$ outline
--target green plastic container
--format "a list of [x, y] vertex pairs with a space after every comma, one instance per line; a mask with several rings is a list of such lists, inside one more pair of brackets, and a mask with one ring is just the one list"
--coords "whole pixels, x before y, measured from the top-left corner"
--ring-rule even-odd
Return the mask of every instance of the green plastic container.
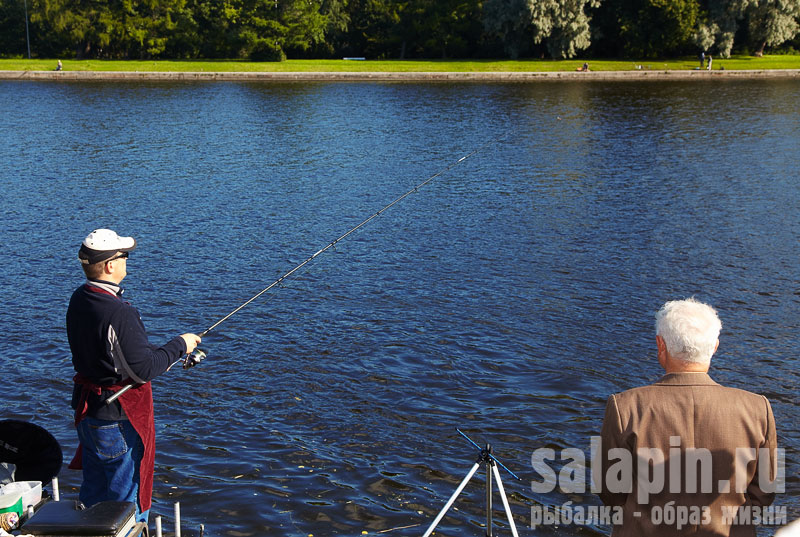
[[21, 517], [23, 510], [22, 501], [23, 491], [15, 490], [6, 492], [0, 487], [0, 513], [9, 512], [14, 512]]

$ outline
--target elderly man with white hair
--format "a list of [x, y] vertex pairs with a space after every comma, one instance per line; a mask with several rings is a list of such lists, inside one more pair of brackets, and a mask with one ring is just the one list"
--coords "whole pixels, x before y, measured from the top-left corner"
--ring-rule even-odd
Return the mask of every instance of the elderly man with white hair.
[[666, 374], [653, 384], [609, 396], [602, 430], [599, 467], [602, 481], [600, 497], [606, 505], [622, 511], [613, 528], [613, 536], [755, 536], [756, 530], [780, 485], [777, 475], [777, 445], [774, 418], [769, 401], [763, 396], [717, 384], [708, 374], [711, 358], [718, 346], [721, 323], [713, 307], [691, 298], [666, 303], [656, 315], [656, 340], [659, 363]]

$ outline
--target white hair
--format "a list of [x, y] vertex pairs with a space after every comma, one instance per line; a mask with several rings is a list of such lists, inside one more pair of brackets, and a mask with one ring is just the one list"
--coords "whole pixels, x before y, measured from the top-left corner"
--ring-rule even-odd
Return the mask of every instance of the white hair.
[[664, 340], [669, 354], [672, 358], [686, 362], [708, 364], [715, 350], [722, 324], [713, 308], [693, 298], [682, 300], [666, 302], [656, 314], [656, 334]]

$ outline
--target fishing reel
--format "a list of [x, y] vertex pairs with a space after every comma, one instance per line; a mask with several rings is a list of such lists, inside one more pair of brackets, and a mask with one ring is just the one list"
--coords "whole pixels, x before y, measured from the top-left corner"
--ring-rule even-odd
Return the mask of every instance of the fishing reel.
[[183, 359], [183, 363], [182, 367], [185, 369], [188, 369], [198, 364], [207, 357], [207, 353], [200, 349], [196, 349], [191, 353], [187, 354]]

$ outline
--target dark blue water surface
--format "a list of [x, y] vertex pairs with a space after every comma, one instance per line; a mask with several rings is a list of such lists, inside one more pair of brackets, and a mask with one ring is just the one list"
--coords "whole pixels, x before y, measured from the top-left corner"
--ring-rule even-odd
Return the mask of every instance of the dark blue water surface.
[[[716, 306], [725, 325], [711, 375], [721, 383], [762, 393], [771, 399], [787, 461], [787, 492], [777, 498], [792, 518], [800, 517], [800, 442], [798, 350], [800, 343], [800, 84], [796, 81], [722, 81], [689, 83], [385, 84], [336, 83], [0, 83], [0, 174], [3, 216], [0, 231], [0, 362], [3, 373], [2, 417], [32, 420], [56, 435], [69, 459], [77, 444], [68, 402], [72, 371], [63, 322], [69, 295], [83, 281], [76, 255], [81, 239], [94, 228], [107, 227], [137, 238], [139, 245], [129, 261], [125, 295], [138, 307], [154, 343], [186, 331], [201, 331], [309, 256], [406, 191], [480, 147], [478, 151], [314, 260], [296, 277], [266, 294], [211, 332], [202, 343], [210, 357], [196, 369], [172, 371], [154, 382], [158, 440], [153, 515], [171, 516], [173, 501], [181, 501], [184, 525], [227, 536], [376, 534], [421, 535], [474, 462], [477, 451], [455, 431], [459, 427], [479, 443], [491, 442], [497, 454], [523, 481], [502, 474], [521, 535], [600, 535], [608, 529], [599, 525], [530, 529], [531, 506], [598, 505], [593, 494], [531, 493], [531, 452], [540, 447], [589, 449], [610, 393], [654, 381], [661, 375], [655, 356], [653, 313], [668, 299], [695, 296]], [[483, 478], [475, 477], [437, 531], [442, 535], [483, 535]], [[77, 497], [80, 474], [62, 470], [62, 497]], [[497, 524], [506, 526], [498, 498]]]

